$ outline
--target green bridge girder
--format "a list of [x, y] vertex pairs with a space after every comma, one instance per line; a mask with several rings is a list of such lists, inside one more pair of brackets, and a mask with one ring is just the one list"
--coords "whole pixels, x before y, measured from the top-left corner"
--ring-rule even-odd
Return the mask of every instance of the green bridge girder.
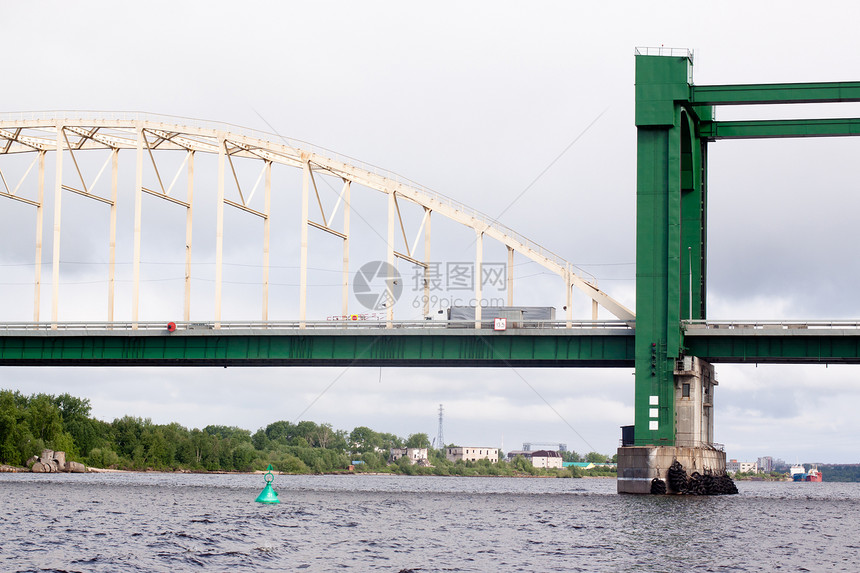
[[467, 367], [633, 367], [633, 331], [628, 329], [542, 330], [507, 331], [503, 333], [462, 329], [428, 332], [420, 329], [408, 330], [351, 329], [343, 332], [317, 332], [305, 330], [188, 331], [169, 334], [165, 331], [64, 332], [0, 333], [0, 365], [75, 366], [380, 366]]
[[810, 119], [788, 120], [769, 120], [706, 122], [699, 127], [699, 137], [712, 141], [724, 139], [745, 139], [819, 137], [860, 136], [860, 119]]
[[685, 353], [715, 363], [754, 364], [860, 364], [860, 329], [835, 329], [821, 330], [807, 329], [771, 331], [767, 329], [738, 329], [726, 332], [713, 331], [707, 332], [688, 331], [684, 337]]
[[860, 82], [817, 82], [812, 83], [741, 84], [737, 85], [689, 85], [689, 102], [694, 105], [714, 106], [719, 105], [746, 105], [808, 103], [843, 103], [860, 101]]
[[[273, 332], [250, 331], [201, 331], [169, 334], [151, 331], [30, 333], [0, 333], [0, 366], [349, 366], [424, 367], [591, 367], [632, 368], [634, 364], [634, 331], [629, 329], [591, 329], [587, 332], [554, 330], [499, 334], [486, 331], [462, 330], [452, 334], [441, 334], [422, 331], [353, 330], [341, 334], [305, 332], [297, 330]], [[714, 363], [799, 364], [860, 364], [860, 328], [832, 329], [706, 329], [686, 331], [683, 351]]]

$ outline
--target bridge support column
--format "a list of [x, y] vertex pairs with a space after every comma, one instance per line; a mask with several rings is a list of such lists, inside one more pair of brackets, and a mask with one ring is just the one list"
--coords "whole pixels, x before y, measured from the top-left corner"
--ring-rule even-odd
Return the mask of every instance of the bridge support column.
[[[713, 446], [713, 401], [714, 389], [717, 384], [712, 364], [698, 358], [686, 356], [678, 360], [674, 372], [674, 415], [675, 445], [633, 445], [633, 437], [628, 435], [618, 450], [618, 473], [617, 492], [651, 494], [651, 483], [656, 477], [669, 485], [669, 470], [674, 461], [678, 461], [689, 476], [692, 472], [722, 474], [725, 470], [725, 452]], [[652, 414], [657, 415], [656, 408]], [[673, 493], [670, 485], [669, 492]]]

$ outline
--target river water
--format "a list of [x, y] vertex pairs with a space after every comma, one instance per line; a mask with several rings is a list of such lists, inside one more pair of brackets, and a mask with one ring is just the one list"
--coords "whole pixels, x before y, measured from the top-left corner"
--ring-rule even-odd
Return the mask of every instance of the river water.
[[424, 572], [525, 571], [860, 571], [860, 484], [738, 482], [740, 495], [720, 497], [634, 496], [615, 494], [615, 480], [374, 476], [276, 476], [274, 484], [282, 503], [270, 506], [253, 502], [265, 481], [258, 475], [121, 474], [0, 474], [0, 571], [122, 572], [133, 571], [419, 571]]

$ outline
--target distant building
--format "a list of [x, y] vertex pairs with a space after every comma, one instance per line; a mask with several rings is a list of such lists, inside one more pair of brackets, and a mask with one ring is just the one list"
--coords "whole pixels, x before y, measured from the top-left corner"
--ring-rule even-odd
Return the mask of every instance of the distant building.
[[757, 463], [760, 472], [767, 473], [771, 473], [774, 469], [774, 460], [771, 456], [759, 457]]
[[563, 462], [561, 453], [557, 451], [539, 450], [540, 451], [531, 452], [531, 459], [532, 465], [536, 468], [556, 468], [561, 469]]
[[758, 466], [757, 462], [740, 462], [740, 473], [758, 473]]
[[758, 462], [740, 462], [734, 458], [726, 462], [726, 473], [758, 473]]
[[510, 450], [506, 455], [506, 461], [510, 462], [514, 460], [517, 456], [521, 456], [528, 460], [531, 460], [531, 456], [533, 452], [529, 451], [521, 450]]
[[393, 463], [400, 459], [402, 457], [407, 457], [413, 465], [417, 463], [427, 462], [428, 458], [428, 448], [391, 448], [389, 461]]
[[496, 448], [480, 447], [448, 447], [446, 450], [446, 460], [454, 462], [459, 460], [470, 461], [475, 461], [483, 459], [487, 459], [492, 463], [497, 463], [499, 460], [499, 450]]

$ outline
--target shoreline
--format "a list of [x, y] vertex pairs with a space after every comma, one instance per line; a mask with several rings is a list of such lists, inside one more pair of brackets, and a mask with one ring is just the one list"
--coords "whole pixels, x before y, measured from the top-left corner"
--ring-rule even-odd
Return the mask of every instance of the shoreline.
[[[466, 476], [450, 475], [411, 475], [402, 473], [382, 472], [329, 472], [321, 474], [308, 473], [302, 474], [295, 474], [271, 470], [272, 475], [284, 476], [328, 475], [333, 476], [385, 476], [430, 477], [447, 478], [456, 477], [513, 478], [546, 479], [618, 479], [614, 476], [591, 476], [565, 477], [550, 475], [470, 475]], [[86, 473], [107, 474], [187, 474], [210, 475], [265, 475], [268, 470], [256, 470], [248, 472], [227, 471], [183, 470], [126, 470], [111, 468], [99, 468], [87, 466]], [[33, 473], [29, 468], [5, 465], [0, 465], [0, 473]]]

